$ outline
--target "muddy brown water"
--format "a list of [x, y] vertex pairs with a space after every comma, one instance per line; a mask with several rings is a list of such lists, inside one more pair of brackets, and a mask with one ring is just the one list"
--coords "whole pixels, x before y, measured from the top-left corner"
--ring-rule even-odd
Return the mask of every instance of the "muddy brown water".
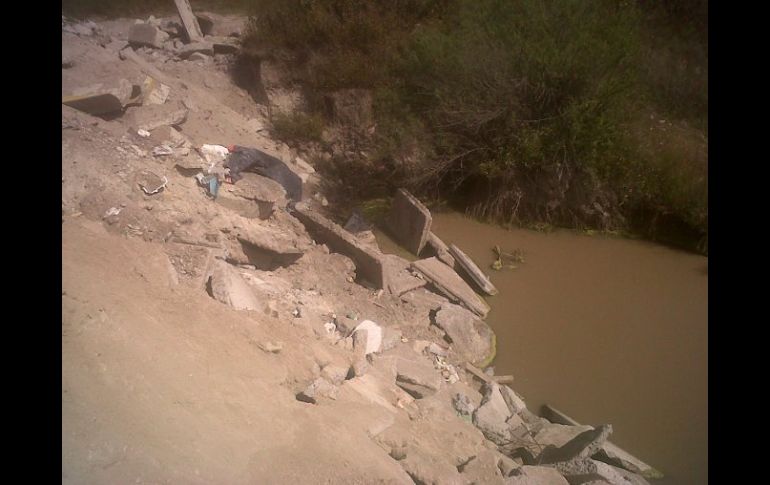
[[[514, 387], [536, 413], [546, 402], [584, 424], [612, 423], [614, 430], [610, 440], [667, 475], [653, 484], [707, 484], [708, 466], [707, 376], [708, 258], [646, 242], [577, 234], [568, 230], [543, 233], [521, 229], [509, 230], [478, 222], [456, 213], [434, 213], [433, 231], [448, 244], [455, 243], [485, 270], [501, 293], [486, 299], [492, 308], [487, 321], [497, 335], [498, 353], [493, 365], [497, 374], [514, 374]], [[526, 260], [515, 269], [492, 270], [490, 266], [495, 258], [492, 248], [497, 244], [504, 251], [522, 250]], [[379, 230], [376, 236], [384, 252], [405, 253]]]

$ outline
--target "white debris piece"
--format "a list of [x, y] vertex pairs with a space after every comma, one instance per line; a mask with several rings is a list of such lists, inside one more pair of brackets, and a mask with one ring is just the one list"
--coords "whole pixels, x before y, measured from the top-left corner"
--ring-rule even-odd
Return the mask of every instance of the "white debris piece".
[[364, 320], [352, 331], [354, 333], [360, 330], [366, 330], [367, 337], [365, 351], [366, 355], [380, 350], [382, 343], [382, 328], [374, 322], [369, 320]]

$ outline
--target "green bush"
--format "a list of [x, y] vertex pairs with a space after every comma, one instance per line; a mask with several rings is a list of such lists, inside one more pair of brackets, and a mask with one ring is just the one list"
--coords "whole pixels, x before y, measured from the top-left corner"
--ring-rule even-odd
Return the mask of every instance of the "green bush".
[[317, 114], [308, 114], [300, 112], [295, 112], [291, 114], [276, 113], [272, 118], [273, 135], [277, 138], [286, 142], [295, 140], [308, 141], [320, 141], [324, 126], [322, 117]]

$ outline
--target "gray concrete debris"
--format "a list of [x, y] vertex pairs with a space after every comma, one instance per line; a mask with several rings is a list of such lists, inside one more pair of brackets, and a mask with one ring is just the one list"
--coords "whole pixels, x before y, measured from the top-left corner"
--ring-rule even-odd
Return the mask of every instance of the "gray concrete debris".
[[396, 365], [397, 371], [396, 384], [416, 399], [421, 399], [425, 397], [433, 395], [440, 388], [442, 379], [431, 364], [423, 358], [419, 360], [409, 360], [402, 358], [398, 358]]
[[477, 295], [471, 287], [456, 274], [454, 270], [434, 257], [426, 259], [419, 260], [412, 263], [412, 267], [420, 273], [442, 293], [448, 297], [452, 301], [459, 302], [477, 314], [482, 318], [485, 318], [489, 311], [489, 305], [481, 298]]
[[543, 464], [566, 463], [578, 460], [583, 460], [591, 457], [599, 450], [606, 441], [608, 436], [612, 433], [612, 426], [607, 424], [582, 432], [560, 447], [551, 446], [545, 448], [538, 458], [538, 461]]
[[464, 416], [471, 417], [475, 409], [475, 407], [471, 401], [469, 397], [461, 393], [456, 393], [452, 400], [453, 407], [457, 411], [459, 415]]
[[436, 314], [435, 319], [435, 324], [444, 331], [451, 341], [452, 348], [461, 359], [475, 364], [482, 364], [488, 361], [494, 351], [494, 334], [489, 326], [478, 318], [474, 313], [462, 307], [446, 302]]
[[142, 84], [141, 91], [142, 89], [142, 105], [161, 105], [165, 103], [171, 91], [170, 87], [160, 82], [149, 76], [146, 76]]
[[163, 43], [170, 37], [167, 33], [155, 26], [147, 23], [133, 24], [129, 30], [128, 41], [132, 47], [142, 47], [144, 46], [159, 49], [163, 47]]
[[455, 245], [451, 244], [449, 247], [449, 251], [457, 263], [471, 278], [481, 289], [485, 293], [489, 295], [497, 295], [499, 290], [492, 284], [488, 275], [484, 274], [474, 261]]
[[522, 466], [522, 464], [518, 462], [503, 454], [500, 454], [500, 458], [498, 462], [498, 467], [503, 477], [507, 477], [511, 476], [516, 469]]
[[454, 269], [456, 264], [454, 257], [451, 254], [447, 245], [434, 233], [430, 232], [426, 243], [433, 251], [438, 259]]
[[462, 476], [457, 470], [455, 466], [442, 457], [428, 454], [418, 448], [410, 449], [406, 457], [398, 462], [412, 479], [414, 483], [428, 485], [463, 485], [467, 483]]
[[211, 56], [204, 54], [200, 52], [196, 52], [192, 54], [187, 58], [187, 59], [192, 62], [206, 62], [210, 60]]
[[361, 356], [355, 360], [352, 365], [349, 373], [356, 377], [360, 377], [364, 375], [368, 372], [371, 367], [368, 361], [364, 356]]
[[209, 42], [194, 42], [196, 43], [191, 43], [184, 46], [178, 51], [177, 55], [182, 59], [186, 59], [190, 58], [193, 54], [197, 53], [204, 54], [208, 56], [213, 56], [214, 54], [213, 44]]
[[384, 327], [383, 329], [381, 350], [384, 351], [390, 350], [400, 343], [401, 343], [402, 334], [401, 330], [389, 327]]
[[283, 344], [279, 342], [275, 343], [267, 341], [269, 342], [260, 343], [259, 346], [262, 351], [269, 353], [280, 353], [283, 348]]
[[553, 467], [568, 480], [571, 485], [580, 485], [592, 483], [602, 483], [612, 485], [649, 485], [649, 482], [640, 476], [627, 471], [593, 459], [586, 458], [557, 464]]
[[513, 485], [570, 485], [568, 481], [557, 471], [550, 467], [538, 466], [531, 466], [525, 465], [513, 470], [511, 474], [506, 480], [506, 484]]
[[230, 37], [215, 37], [211, 36], [206, 38], [207, 41], [212, 43], [214, 54], [237, 54], [240, 50], [240, 45], [237, 39]]
[[399, 189], [394, 197], [390, 212], [385, 222], [395, 238], [408, 250], [416, 255], [418, 255], [427, 242], [432, 221], [432, 217], [428, 209], [417, 199], [407, 191], [403, 189]]
[[471, 483], [503, 483], [501, 473], [498, 464], [501, 455], [497, 451], [489, 449], [483, 449], [473, 456], [469, 461], [458, 467], [463, 477]]
[[484, 397], [480, 406], [473, 412], [473, 423], [484, 435], [489, 440], [499, 445], [507, 444], [510, 440], [510, 425], [506, 422], [512, 415], [499, 389], [499, 385], [494, 383], [484, 385]]
[[165, 126], [177, 126], [182, 124], [186, 121], [189, 110], [178, 103], [165, 103], [161, 105], [153, 104], [136, 108], [132, 108], [128, 114], [131, 119], [130, 124], [137, 130], [141, 129], [151, 132], [156, 129]]
[[514, 391], [508, 386], [502, 385], [500, 389], [504, 399], [510, 410], [512, 414], [518, 414], [522, 412], [526, 407], [524, 400]]
[[353, 332], [354, 344], [354, 349], [357, 351], [363, 352], [363, 355], [367, 355], [371, 353], [379, 352], [381, 350], [383, 338], [383, 332], [382, 327], [370, 320], [364, 320], [356, 326]]
[[256, 297], [251, 289], [236, 270], [225, 262], [220, 260], [215, 260], [213, 270], [209, 282], [212, 296], [219, 301], [233, 307], [238, 310], [259, 310], [261, 307]]
[[200, 42], [203, 38], [203, 34], [197, 19], [193, 13], [189, 0], [174, 0], [181, 20], [188, 38], [191, 42]]
[[310, 234], [319, 242], [327, 244], [330, 249], [350, 257], [356, 263], [356, 273], [366, 279], [373, 285], [378, 288], [386, 289], [388, 284], [388, 276], [383, 266], [382, 254], [365, 245], [351, 234], [335, 223], [310, 208], [304, 203], [297, 203], [295, 207], [295, 215], [305, 226]]
[[316, 404], [319, 398], [326, 398], [336, 400], [339, 389], [323, 377], [319, 377], [314, 380], [307, 388], [296, 396], [297, 400], [314, 404]]
[[201, 13], [194, 14], [194, 15], [199, 25], [201, 32], [204, 36], [210, 35], [214, 27], [214, 23], [213, 19], [209, 15]]
[[62, 103], [68, 106], [93, 115], [100, 115], [112, 113], [120, 111], [127, 105], [133, 101], [131, 97], [133, 86], [127, 79], [121, 79], [111, 84], [96, 84], [77, 89], [70, 95], [62, 97]]
[[249, 173], [244, 173], [238, 183], [228, 186], [228, 190], [232, 193], [242, 198], [253, 201], [257, 204], [259, 211], [259, 219], [268, 219], [272, 214], [276, 207], [285, 207], [287, 203], [286, 192], [280, 184], [271, 179], [257, 174]]
[[381, 258], [383, 263], [384, 269], [388, 274], [388, 289], [391, 294], [398, 296], [427, 284], [426, 280], [414, 276], [409, 270], [410, 262], [396, 255], [390, 254], [383, 254]]
[[337, 365], [330, 364], [325, 366], [324, 366], [321, 372], [322, 377], [326, 378], [330, 382], [335, 385], [339, 385], [344, 382], [349, 372], [349, 368], [342, 367]]

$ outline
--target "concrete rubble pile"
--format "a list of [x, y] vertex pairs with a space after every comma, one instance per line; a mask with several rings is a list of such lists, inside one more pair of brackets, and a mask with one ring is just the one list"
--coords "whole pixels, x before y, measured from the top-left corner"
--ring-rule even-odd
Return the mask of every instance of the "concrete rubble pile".
[[[82, 87], [62, 97], [63, 164], [88, 141], [97, 148], [98, 175], [108, 182], [93, 183], [87, 172], [63, 171], [63, 218], [93, 219], [115, 232], [161, 246], [169, 259], [160, 266], [171, 287], [185, 287], [223, 312], [249, 316], [262, 331], [290, 329], [302, 338], [271, 335], [255, 344], [259, 358], [280, 360], [299, 355], [312, 362], [306, 370], [277, 378], [275, 388], [290, 389], [291, 405], [324, 416], [365, 415], [365, 431], [380, 455], [395, 462], [404, 483], [570, 483], [644, 484], [650, 472], [623, 451], [607, 446], [612, 427], [553, 423], [530, 412], [521, 396], [495, 375], [483, 373], [495, 357], [495, 333], [484, 321], [490, 309], [483, 296], [497, 293], [488, 276], [455, 244], [447, 245], [431, 231], [431, 211], [403, 188], [396, 193], [387, 222], [388, 229], [415, 257], [428, 250], [432, 255], [413, 261], [383, 253], [370, 226], [359, 212], [343, 228], [327, 213], [320, 190], [320, 175], [297, 155], [254, 131], [240, 131], [244, 117], [193, 82], [164, 74], [165, 64], [209, 63], [213, 55], [232, 55], [239, 49], [236, 37], [215, 36], [217, 17], [193, 12], [187, 0], [175, 0], [180, 19], [138, 21], [127, 29], [126, 45], [113, 54], [113, 62], [130, 66], [141, 74]], [[97, 24], [75, 24], [63, 18], [63, 34], [82, 41], [100, 36]], [[219, 117], [224, 113], [236, 120], [227, 126]], [[103, 40], [102, 52], [117, 39]], [[97, 189], [81, 194], [89, 183]]]

